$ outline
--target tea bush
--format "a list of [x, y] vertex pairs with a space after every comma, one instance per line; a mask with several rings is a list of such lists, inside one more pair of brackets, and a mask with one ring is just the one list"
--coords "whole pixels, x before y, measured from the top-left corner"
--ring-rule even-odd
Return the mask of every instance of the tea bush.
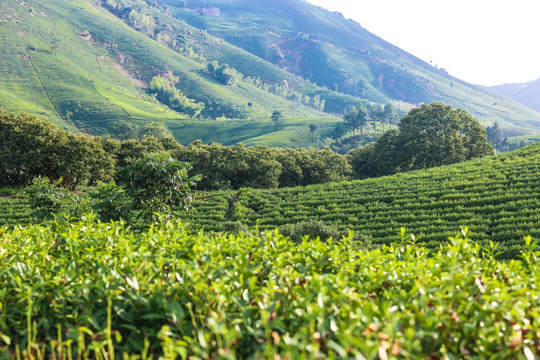
[[122, 223], [97, 223], [91, 219], [75, 224], [59, 223], [0, 231], [0, 358], [111, 358], [115, 357], [185, 359], [228, 358], [354, 358], [358, 359], [387, 358], [533, 358], [540, 355], [540, 292], [537, 287], [540, 274], [540, 253], [532, 250], [534, 243], [527, 237], [521, 260], [502, 262], [493, 259], [498, 250], [494, 245], [483, 248], [469, 241], [467, 230], [431, 254], [402, 232], [397, 244], [368, 251], [349, 238], [326, 241], [307, 241], [295, 244], [275, 231], [252, 235], [219, 235], [189, 234], [179, 222], [167, 222], [152, 226], [147, 231], [134, 233]]

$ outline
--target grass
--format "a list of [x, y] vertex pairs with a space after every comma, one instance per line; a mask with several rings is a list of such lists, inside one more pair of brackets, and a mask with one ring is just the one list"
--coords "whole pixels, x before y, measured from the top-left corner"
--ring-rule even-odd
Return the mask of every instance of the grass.
[[[217, 142], [227, 145], [232, 145], [241, 142], [247, 145], [260, 145], [284, 147], [321, 147], [320, 140], [330, 136], [338, 119], [334, 118], [308, 118], [286, 119], [282, 120], [279, 131], [275, 131], [274, 125], [269, 117], [262, 119], [241, 120], [199, 121], [183, 120], [165, 122], [177, 139], [183, 144], [188, 144], [198, 139], [207, 144]], [[309, 124], [317, 124], [319, 130], [312, 136], [309, 129]]]
[[[235, 86], [223, 86], [204, 73], [205, 65], [184, 56], [134, 30], [98, 5], [78, 0], [67, 2], [58, 0], [34, 1], [31, 5], [9, 0], [0, 4], [3, 14], [14, 14], [9, 25], [0, 29], [0, 46], [4, 55], [0, 60], [0, 105], [8, 110], [33, 112], [50, 119], [59, 126], [75, 131], [82, 131], [94, 134], [105, 134], [110, 125], [119, 120], [126, 120], [140, 124], [150, 121], [165, 121], [182, 120], [187, 118], [153, 101], [140, 84], [149, 83], [153, 76], [171, 70], [180, 77], [179, 87], [189, 97], [207, 103], [203, 116], [216, 117], [226, 114], [237, 118], [264, 117], [276, 109], [289, 109], [292, 104], [286, 100], [242, 82]], [[299, 105], [295, 116], [316, 117], [323, 114]], [[205, 138], [204, 126], [197, 138]], [[239, 121], [240, 128], [246, 126]]]

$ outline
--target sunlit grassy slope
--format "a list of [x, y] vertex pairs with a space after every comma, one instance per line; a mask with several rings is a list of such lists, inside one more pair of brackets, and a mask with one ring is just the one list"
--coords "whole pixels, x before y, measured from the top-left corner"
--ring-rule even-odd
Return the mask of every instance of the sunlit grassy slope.
[[[186, 119], [185, 115], [170, 110], [150, 97], [145, 88], [153, 77], [170, 70], [180, 77], [180, 89], [189, 97], [206, 103], [206, 116], [215, 116], [231, 108], [239, 118], [266, 118], [277, 108], [287, 116], [292, 116], [293, 103], [241, 81], [235, 86], [224, 86], [206, 74], [204, 64], [186, 57], [130, 27], [96, 3], [79, 0], [66, 1], [56, 0], [22, 2], [8, 0], [0, 3], [0, 17], [3, 21], [0, 27], [0, 48], [3, 55], [0, 59], [0, 106], [12, 111], [25, 111], [49, 118], [59, 126], [96, 134], [105, 133], [111, 124], [119, 120], [125, 120], [141, 124], [147, 121], [166, 121], [170, 122]], [[300, 117], [322, 117], [321, 113], [300, 105], [294, 105], [294, 114]], [[265, 134], [252, 131], [255, 137]], [[197, 138], [207, 135], [202, 132]]]
[[[260, 57], [308, 79], [319, 85], [337, 89], [344, 93], [365, 98], [378, 103], [397, 100], [415, 104], [440, 101], [466, 109], [486, 125], [490, 125], [492, 121], [498, 121], [509, 136], [520, 135], [540, 130], [540, 114], [515, 102], [480, 87], [469, 84], [451, 76], [444, 70], [431, 65], [373, 35], [353, 21], [346, 19], [340, 14], [330, 12], [300, 0], [251, 1], [233, 0], [191, 0], [187, 1], [161, 0], [171, 8], [176, 17], [234, 44]], [[219, 56], [236, 67], [243, 68], [247, 66], [224, 52]]]

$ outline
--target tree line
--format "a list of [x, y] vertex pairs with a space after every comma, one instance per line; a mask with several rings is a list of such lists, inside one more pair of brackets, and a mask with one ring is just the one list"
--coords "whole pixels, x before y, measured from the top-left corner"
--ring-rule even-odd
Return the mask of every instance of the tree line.
[[[144, 154], [166, 151], [177, 161], [189, 162], [193, 168], [191, 174], [200, 174], [202, 178], [197, 189], [211, 190], [220, 189], [292, 187], [378, 176], [454, 163], [493, 154], [493, 149], [487, 140], [484, 128], [465, 111], [436, 102], [410, 111], [401, 121], [398, 128], [386, 132], [377, 142], [352, 151], [345, 155], [338, 154], [329, 149], [286, 149], [261, 146], [250, 147], [240, 144], [233, 146], [225, 146], [218, 144], [205, 145], [199, 140], [187, 146], [179, 144], [162, 123], [148, 123], [138, 133], [139, 139], [123, 139], [103, 138], [74, 133], [59, 128], [48, 121], [40, 120], [36, 116], [22, 113], [14, 114], [0, 109], [0, 186], [17, 186], [30, 184], [33, 178], [44, 176], [53, 179], [63, 178], [67, 186], [73, 189], [79, 185], [91, 185], [114, 180], [117, 168], [125, 166], [130, 160], [142, 158]], [[135, 134], [138, 130], [126, 123], [118, 123], [116, 131]]]
[[[352, 173], [351, 168], [345, 156], [337, 154], [329, 149], [283, 149], [260, 146], [250, 147], [241, 144], [229, 147], [218, 144], [204, 145], [199, 140], [187, 146], [180, 145], [172, 136], [163, 124], [151, 123], [138, 132], [140, 138], [120, 140], [108, 137], [104, 138], [73, 133], [59, 128], [50, 122], [39, 119], [33, 115], [23, 113], [15, 114], [0, 109], [0, 186], [18, 186], [30, 184], [34, 178], [41, 176], [53, 179], [64, 178], [67, 186], [73, 189], [80, 185], [90, 185], [113, 180], [116, 169], [127, 165], [130, 159], [142, 158], [144, 154], [164, 151], [168, 151], [175, 160], [192, 163], [193, 169], [191, 173], [203, 175], [197, 188], [206, 190], [248, 187], [265, 188], [306, 185], [350, 179]], [[133, 135], [138, 133], [136, 128], [124, 123], [118, 123], [118, 133], [124, 131]]]

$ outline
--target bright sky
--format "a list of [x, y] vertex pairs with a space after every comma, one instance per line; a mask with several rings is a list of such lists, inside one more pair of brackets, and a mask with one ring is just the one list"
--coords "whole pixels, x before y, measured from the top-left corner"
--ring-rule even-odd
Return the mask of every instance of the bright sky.
[[473, 84], [490, 85], [531, 81], [540, 78], [540, 0], [394, 0], [308, 0], [309, 2], [343, 14], [359, 23], [370, 32], [424, 60], [445, 69], [452, 75]]

